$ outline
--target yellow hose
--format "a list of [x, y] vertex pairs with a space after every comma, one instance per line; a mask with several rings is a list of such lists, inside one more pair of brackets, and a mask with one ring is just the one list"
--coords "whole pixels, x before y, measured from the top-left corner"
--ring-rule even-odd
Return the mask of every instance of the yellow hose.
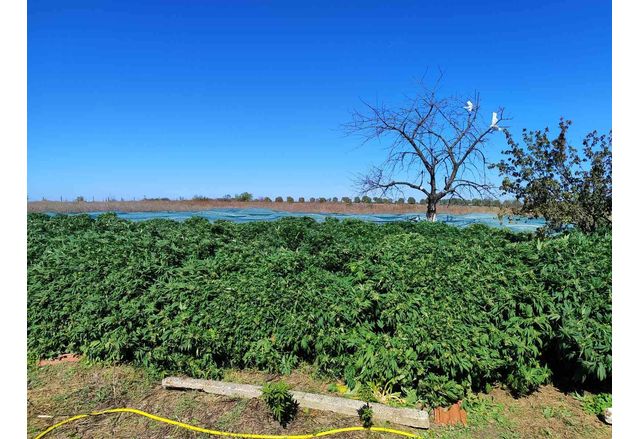
[[266, 435], [242, 433], [236, 433], [212, 430], [199, 427], [165, 418], [139, 410], [130, 408], [117, 408], [77, 415], [57, 423], [51, 426], [36, 436], [35, 439], [40, 439], [53, 430], [63, 425], [83, 418], [113, 413], [131, 413], [151, 419], [160, 422], [172, 425], [189, 430], [211, 435], [242, 438], [259, 439], [309, 439], [319, 437], [327, 436], [354, 431], [365, 431], [384, 432], [412, 438], [418, 438], [418, 436], [412, 433], [403, 431], [380, 427], [365, 428], [360, 426], [335, 429], [325, 431], [313, 434], [295, 435]]

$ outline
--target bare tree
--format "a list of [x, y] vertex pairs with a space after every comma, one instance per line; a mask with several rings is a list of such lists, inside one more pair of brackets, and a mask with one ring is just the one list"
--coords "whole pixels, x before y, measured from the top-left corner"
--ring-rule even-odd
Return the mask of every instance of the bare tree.
[[408, 100], [407, 104], [396, 109], [389, 108], [382, 104], [371, 105], [365, 102], [366, 112], [354, 111], [351, 122], [344, 126], [348, 134], [362, 135], [365, 143], [377, 139], [387, 146], [388, 154], [386, 160], [379, 166], [372, 168], [369, 173], [360, 176], [358, 183], [362, 193], [379, 192], [383, 197], [392, 190], [403, 194], [405, 189], [417, 190], [425, 194], [427, 202], [426, 218], [435, 222], [438, 203], [445, 197], [456, 197], [465, 198], [472, 194], [483, 196], [491, 193], [492, 186], [487, 182], [484, 149], [492, 134], [502, 129], [498, 125], [505, 120], [502, 107], [498, 109], [491, 123], [480, 118], [480, 97], [477, 93], [469, 100], [452, 97], [441, 98], [435, 95], [437, 87], [430, 89], [422, 87], [416, 97]]

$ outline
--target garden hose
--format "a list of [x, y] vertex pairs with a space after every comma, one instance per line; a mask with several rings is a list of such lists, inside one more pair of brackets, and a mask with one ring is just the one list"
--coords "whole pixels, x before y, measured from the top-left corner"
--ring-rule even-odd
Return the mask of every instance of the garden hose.
[[355, 431], [365, 431], [384, 432], [412, 438], [418, 438], [417, 434], [398, 430], [381, 427], [373, 427], [367, 428], [360, 426], [334, 429], [312, 434], [294, 435], [267, 435], [243, 433], [236, 433], [212, 430], [199, 427], [165, 418], [132, 408], [117, 408], [77, 415], [66, 419], [51, 426], [36, 436], [35, 439], [40, 439], [50, 432], [65, 424], [81, 419], [93, 416], [98, 416], [113, 413], [131, 413], [151, 419], [160, 422], [197, 432], [218, 436], [255, 439], [308, 439]]

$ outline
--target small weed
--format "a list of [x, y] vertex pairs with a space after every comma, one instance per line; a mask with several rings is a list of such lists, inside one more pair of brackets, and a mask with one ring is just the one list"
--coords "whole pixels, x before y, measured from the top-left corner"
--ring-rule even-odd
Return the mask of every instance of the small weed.
[[373, 425], [373, 410], [369, 404], [369, 402], [358, 409], [357, 413], [362, 424], [366, 428], [371, 428]]
[[575, 399], [581, 402], [581, 406], [586, 413], [598, 416], [602, 415], [605, 409], [612, 407], [612, 395], [609, 393], [593, 394], [581, 395], [577, 393], [573, 395]]

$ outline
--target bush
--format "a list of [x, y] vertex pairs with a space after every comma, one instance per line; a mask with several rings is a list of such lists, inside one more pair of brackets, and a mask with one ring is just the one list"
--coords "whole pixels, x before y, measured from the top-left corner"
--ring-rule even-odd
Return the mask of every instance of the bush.
[[289, 195], [286, 199], [287, 203], [294, 203], [294, 198], [290, 196]]
[[341, 202], [347, 204], [351, 204], [352, 202], [350, 198], [348, 197], [342, 197]]
[[270, 202], [268, 203], [272, 202], [272, 199], [269, 197], [264, 197], [262, 201], [266, 202]]
[[398, 201], [397, 199], [396, 204], [404, 204], [405, 202], [404, 198], [398, 198]]
[[361, 201], [360, 197], [356, 196], [355, 198], [354, 196], [353, 202], [356, 203], [360, 203]]
[[285, 382], [277, 382], [275, 383], [268, 383], [263, 386], [262, 391], [262, 398], [271, 412], [274, 419], [284, 428], [295, 418], [299, 405], [290, 392]]
[[397, 222], [381, 225], [352, 220], [316, 222], [309, 218], [285, 218], [274, 222], [232, 223], [193, 218], [183, 222], [160, 220], [133, 222], [120, 219], [113, 214], [65, 216], [28, 215], [28, 348], [30, 357], [49, 358], [65, 352], [79, 352], [92, 361], [125, 362], [167, 373], [181, 373], [200, 378], [217, 378], [225, 367], [254, 368], [286, 374], [304, 362], [354, 388], [372, 382], [391, 390], [414, 389], [420, 398], [436, 406], [459, 400], [470, 389], [482, 389], [488, 384], [502, 383], [515, 393], [527, 393], [549, 379], [550, 372], [561, 378], [570, 378], [579, 386], [590, 383], [610, 384], [611, 372], [611, 233], [587, 235], [576, 232], [540, 240], [532, 236], [479, 226], [458, 229], [439, 223]]
[[281, 203], [284, 202], [283, 198], [280, 196], [279, 196], [275, 198], [275, 202]]
[[413, 197], [408, 197], [407, 202], [407, 203], [411, 205], [415, 205], [416, 203], [416, 199]]
[[363, 196], [362, 198], [362, 202], [365, 203], [371, 203], [372, 201], [372, 199], [368, 196]]
[[304, 197], [300, 197], [298, 200], [298, 203], [305, 203], [305, 199]]
[[210, 198], [205, 196], [199, 195], [195, 195], [192, 197], [192, 201], [207, 201], [211, 200]]

